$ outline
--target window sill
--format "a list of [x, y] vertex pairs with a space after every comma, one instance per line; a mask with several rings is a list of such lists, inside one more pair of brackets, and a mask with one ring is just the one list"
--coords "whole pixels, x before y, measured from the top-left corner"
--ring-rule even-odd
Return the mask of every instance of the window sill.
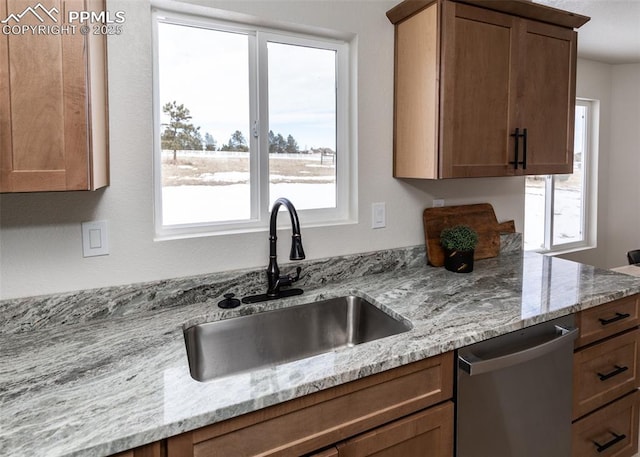
[[534, 249], [528, 251], [533, 252], [549, 256], [555, 256], [574, 253], [589, 250], [594, 249], [598, 246], [594, 244], [584, 245], [567, 247], [560, 249], [549, 250], [539, 249]]
[[[269, 226], [255, 226], [253, 227], [241, 227], [230, 229], [221, 229], [215, 230], [208, 228], [203, 228], [201, 232], [196, 231], [191, 227], [183, 229], [171, 229], [167, 230], [163, 233], [155, 233], [154, 242], [162, 241], [179, 240], [194, 238], [220, 236], [237, 235], [255, 233], [265, 233], [269, 231]], [[357, 219], [345, 219], [345, 220], [318, 222], [312, 222], [300, 226], [304, 235], [304, 230], [321, 227], [328, 227], [350, 225], [359, 223]], [[288, 216], [287, 215], [286, 222], [278, 223], [278, 231], [290, 228]]]

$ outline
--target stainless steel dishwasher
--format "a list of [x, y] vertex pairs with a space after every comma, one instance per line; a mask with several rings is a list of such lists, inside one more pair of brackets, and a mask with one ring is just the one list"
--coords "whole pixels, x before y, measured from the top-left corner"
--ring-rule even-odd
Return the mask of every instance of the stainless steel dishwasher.
[[573, 342], [577, 336], [573, 316], [567, 316], [465, 347], [458, 351], [456, 407], [456, 457], [567, 457], [571, 455], [572, 364]]

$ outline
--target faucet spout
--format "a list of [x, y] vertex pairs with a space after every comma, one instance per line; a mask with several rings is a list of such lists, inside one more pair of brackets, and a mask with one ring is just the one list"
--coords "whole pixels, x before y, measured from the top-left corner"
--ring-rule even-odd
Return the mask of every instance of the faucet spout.
[[295, 276], [287, 275], [281, 277], [279, 267], [277, 261], [277, 217], [280, 207], [284, 205], [288, 210], [291, 222], [292, 232], [292, 241], [289, 260], [301, 260], [305, 259], [305, 253], [303, 248], [299, 221], [297, 212], [291, 201], [285, 198], [278, 198], [274, 203], [271, 211], [270, 220], [269, 242], [270, 246], [269, 263], [266, 270], [267, 278], [267, 293], [263, 294], [245, 297], [241, 300], [245, 303], [254, 303], [284, 297], [302, 294], [303, 289], [292, 289], [280, 290], [284, 286], [289, 286], [300, 279], [301, 267], [297, 268]]
[[292, 229], [292, 242], [289, 260], [302, 260], [306, 258], [302, 244], [300, 227], [297, 212], [291, 201], [285, 198], [280, 198], [275, 201], [271, 211], [270, 224], [270, 256], [276, 256], [277, 238], [276, 234], [277, 226], [277, 217], [280, 206], [284, 205], [288, 210], [290, 217]]

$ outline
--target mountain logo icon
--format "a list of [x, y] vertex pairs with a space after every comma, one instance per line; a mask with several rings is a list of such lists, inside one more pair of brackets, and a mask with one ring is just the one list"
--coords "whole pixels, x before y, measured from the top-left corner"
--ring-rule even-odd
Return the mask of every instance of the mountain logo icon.
[[49, 10], [40, 3], [38, 3], [33, 7], [29, 6], [22, 12], [18, 14], [14, 13], [10, 14], [7, 18], [1, 21], [0, 22], [4, 24], [8, 23], [12, 20], [19, 23], [22, 18], [29, 13], [36, 17], [41, 23], [45, 23], [45, 17], [48, 17], [56, 23], [59, 21], [55, 15], [59, 14], [59, 10], [57, 8], [53, 7]]

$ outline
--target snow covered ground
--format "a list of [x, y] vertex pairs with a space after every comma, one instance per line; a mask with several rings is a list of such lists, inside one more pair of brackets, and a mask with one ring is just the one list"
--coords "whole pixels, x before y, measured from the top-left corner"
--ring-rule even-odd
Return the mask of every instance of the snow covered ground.
[[[553, 242], [557, 245], [581, 241], [583, 237], [581, 224], [582, 218], [582, 194], [580, 189], [569, 186], [558, 186], [555, 190], [556, 195], [554, 209], [554, 238]], [[545, 211], [545, 192], [544, 187], [541, 182], [540, 185], [527, 185], [525, 191], [525, 249], [539, 249], [543, 247], [544, 243]]]
[[[231, 184], [214, 186], [179, 186], [163, 187], [163, 225], [187, 224], [233, 220], [247, 220], [250, 216], [250, 190], [248, 184]], [[313, 208], [326, 208], [335, 207], [335, 183], [280, 183], [270, 185], [270, 194], [272, 201], [281, 196], [285, 196], [291, 200], [298, 210]]]

